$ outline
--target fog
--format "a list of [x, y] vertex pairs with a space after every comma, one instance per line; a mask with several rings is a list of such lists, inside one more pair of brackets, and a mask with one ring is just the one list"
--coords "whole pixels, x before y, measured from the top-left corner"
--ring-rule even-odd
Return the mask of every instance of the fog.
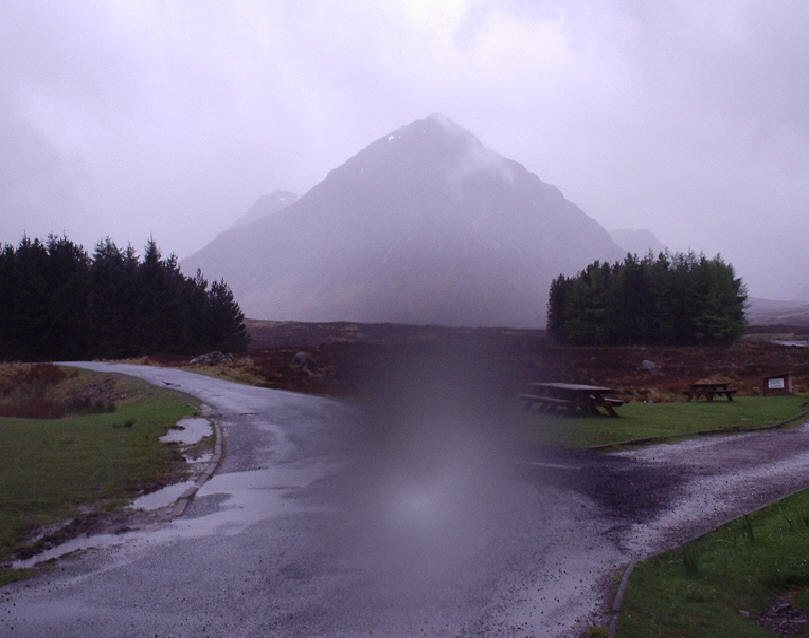
[[387, 594], [406, 599], [435, 596], [447, 588], [478, 587], [495, 560], [517, 560], [508, 554], [515, 551], [505, 540], [529, 500], [538, 496], [516, 480], [514, 443], [500, 424], [495, 407], [500, 404], [505, 387], [514, 387], [514, 381], [507, 372], [491, 370], [479, 345], [451, 339], [441, 344], [410, 345], [396, 356], [396, 365], [376, 369], [359, 401], [366, 416], [346, 445], [352, 459], [343, 473], [329, 478], [327, 490], [339, 500], [343, 516], [335, 520], [334, 536], [329, 545], [343, 548], [351, 565], [361, 565], [377, 578], [377, 586]]
[[809, 86], [805, 79], [809, 7], [800, 3], [723, 2], [559, 1], [339, 2], [58, 2], [9, 0], [0, 4], [0, 208], [0, 241], [17, 242], [22, 234], [66, 233], [89, 248], [105, 235], [140, 248], [149, 235], [182, 258], [199, 249], [243, 214], [260, 195], [279, 189], [302, 193], [371, 141], [430, 112], [441, 112], [476, 134], [489, 149], [525, 165], [607, 228], [648, 228], [674, 251], [692, 248], [733, 261], [754, 296], [787, 299], [804, 287], [809, 262], [804, 243], [809, 184]]

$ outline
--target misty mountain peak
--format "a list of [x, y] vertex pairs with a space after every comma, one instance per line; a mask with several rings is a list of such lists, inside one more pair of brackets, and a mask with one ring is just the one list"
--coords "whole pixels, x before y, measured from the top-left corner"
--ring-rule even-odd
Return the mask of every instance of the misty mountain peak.
[[424, 119], [429, 120], [439, 124], [449, 129], [456, 129], [467, 133], [469, 132], [458, 125], [450, 118], [444, 114], [437, 112], [433, 112]]
[[443, 136], [448, 139], [463, 140], [471, 144], [483, 146], [476, 136], [468, 130], [454, 122], [450, 117], [440, 113], [433, 113], [423, 119], [414, 122], [409, 126], [420, 129], [422, 133], [427, 133], [433, 136]]
[[441, 146], [454, 147], [459, 149], [467, 147], [478, 147], [483, 148], [483, 144], [473, 133], [457, 124], [447, 116], [437, 113], [433, 113], [425, 118], [417, 120], [406, 126], [400, 128], [396, 133], [409, 136], [427, 146]]
[[409, 174], [409, 180], [418, 182], [421, 186], [435, 191], [450, 187], [456, 195], [463, 182], [473, 177], [494, 178], [507, 184], [512, 184], [520, 177], [528, 177], [528, 173], [521, 165], [486, 148], [476, 136], [444, 115], [434, 113], [426, 117], [399, 128], [366, 147], [344, 165], [345, 171], [353, 173], [357, 180], [378, 182], [382, 180], [392, 188], [402, 181], [402, 174]]
[[549, 282], [561, 272], [572, 273], [594, 259], [621, 259], [622, 253], [602, 227], [562, 196], [558, 189], [543, 182], [517, 162], [486, 148], [477, 137], [442, 114], [433, 114], [392, 131], [360, 150], [294, 203], [246, 227], [231, 229], [183, 264], [193, 271], [197, 266], [229, 282], [244, 310], [252, 316], [277, 319], [530, 326], [543, 325]]

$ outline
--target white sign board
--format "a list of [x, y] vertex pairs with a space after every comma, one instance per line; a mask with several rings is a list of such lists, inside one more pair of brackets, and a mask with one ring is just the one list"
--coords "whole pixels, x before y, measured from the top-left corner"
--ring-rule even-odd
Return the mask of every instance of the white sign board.
[[768, 381], [768, 389], [785, 389], [785, 378], [769, 378]]

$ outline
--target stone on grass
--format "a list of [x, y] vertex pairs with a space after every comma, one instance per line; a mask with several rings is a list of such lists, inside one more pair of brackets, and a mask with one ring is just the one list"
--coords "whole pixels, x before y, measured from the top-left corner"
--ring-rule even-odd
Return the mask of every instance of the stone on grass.
[[192, 359], [189, 363], [191, 365], [201, 365], [199, 366], [214, 365], [233, 362], [233, 355], [229, 353], [223, 353], [219, 351], [215, 351], [200, 355]]

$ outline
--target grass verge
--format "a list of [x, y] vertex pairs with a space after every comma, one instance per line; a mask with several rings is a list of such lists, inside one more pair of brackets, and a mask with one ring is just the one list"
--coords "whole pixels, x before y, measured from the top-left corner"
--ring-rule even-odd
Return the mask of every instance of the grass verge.
[[681, 547], [637, 563], [625, 594], [617, 634], [621, 638], [657, 636], [689, 636], [694, 637], [733, 636], [741, 638], [780, 635], [807, 636], [809, 625], [809, 560], [806, 549], [809, 538], [809, 491], [803, 491], [773, 505], [743, 517]]
[[146, 356], [141, 357], [115, 360], [116, 363], [124, 363], [138, 365], [163, 366], [178, 368], [189, 372], [217, 378], [237, 383], [262, 387], [273, 387], [266, 378], [256, 372], [253, 360], [248, 357], [242, 357], [236, 358], [231, 361], [207, 365], [190, 365], [185, 358], [164, 357], [162, 360]]
[[[22, 551], [31, 550], [33, 531], [44, 525], [97, 512], [114, 511], [138, 494], [163, 485], [182, 470], [182, 459], [172, 447], [160, 443], [159, 438], [180, 418], [194, 413], [198, 406], [195, 399], [175, 392], [155, 387], [134, 378], [106, 374], [96, 375], [82, 371], [80, 376], [90, 383], [112, 379], [116, 398], [114, 412], [76, 415], [53, 419], [0, 418], [0, 527], [0, 566]], [[21, 574], [6, 567], [0, 569], [0, 584], [16, 579]]]
[[540, 444], [579, 448], [616, 443], [632, 439], [651, 437], [675, 438], [699, 431], [740, 427], [763, 427], [790, 419], [806, 410], [806, 395], [784, 395], [780, 396], [742, 396], [733, 401], [654, 403], [632, 402], [618, 408], [619, 417], [593, 416], [581, 417], [553, 416], [542, 412], [521, 410], [515, 405], [509, 414], [503, 415], [503, 420], [511, 425], [513, 438], [526, 445]]
[[192, 366], [188, 365], [178, 366], [182, 369], [189, 372], [213, 377], [237, 383], [262, 387], [270, 387], [264, 378], [251, 371], [249, 364], [240, 364], [210, 365], [212, 366]]

